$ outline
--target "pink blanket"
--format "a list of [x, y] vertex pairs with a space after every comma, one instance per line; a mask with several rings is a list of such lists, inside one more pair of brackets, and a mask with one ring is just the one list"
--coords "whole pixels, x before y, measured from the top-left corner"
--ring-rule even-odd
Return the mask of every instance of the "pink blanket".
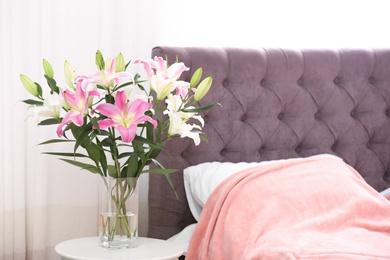
[[337, 158], [321, 158], [311, 157], [304, 159], [289, 160], [284, 163], [273, 165], [251, 168], [233, 176], [220, 185], [208, 200], [193, 235], [186, 258], [190, 260], [195, 259], [246, 259], [390, 259], [390, 202], [366, 184], [357, 172]]

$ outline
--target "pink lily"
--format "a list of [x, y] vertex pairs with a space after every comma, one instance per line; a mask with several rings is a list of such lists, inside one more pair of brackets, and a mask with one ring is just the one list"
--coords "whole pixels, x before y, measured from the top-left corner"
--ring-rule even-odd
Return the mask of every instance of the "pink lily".
[[116, 95], [116, 100], [114, 105], [108, 103], [104, 103], [97, 106], [96, 110], [109, 118], [105, 119], [98, 122], [100, 129], [108, 129], [109, 127], [113, 127], [117, 128], [122, 138], [122, 142], [130, 142], [134, 140], [136, 133], [138, 124], [148, 121], [156, 128], [158, 123], [150, 117], [145, 115], [144, 113], [152, 108], [152, 104], [142, 100], [143, 99], [136, 99], [133, 103], [128, 103], [126, 99], [126, 95], [124, 91], [119, 91]]
[[109, 88], [117, 84], [119, 84], [120, 79], [125, 78], [131, 79], [132, 77], [131, 73], [125, 72], [115, 72], [115, 65], [116, 59], [113, 59], [110, 64], [108, 70], [102, 70], [90, 76], [80, 76], [83, 80], [83, 86], [82, 84], [83, 90], [85, 90], [90, 89], [89, 84], [99, 85], [105, 88]]
[[166, 60], [160, 57], [155, 57], [154, 60], [150, 59], [149, 60], [141, 59], [136, 59], [133, 63], [142, 63], [144, 68], [148, 75], [150, 81], [150, 85], [152, 89], [156, 92], [157, 96], [157, 100], [161, 100], [165, 98], [169, 93], [175, 89], [173, 85], [178, 79], [184, 71], [188, 71], [190, 69], [185, 66], [183, 62], [179, 62], [175, 63], [168, 67]]
[[182, 99], [186, 99], [185, 98], [187, 95], [190, 88], [190, 83], [185, 81], [176, 81], [174, 84], [175, 89], [176, 91], [176, 95], [180, 95]]
[[89, 106], [90, 100], [93, 96], [99, 97], [100, 95], [98, 91], [94, 90], [87, 92], [82, 89], [82, 81], [78, 81], [77, 80], [75, 94], [68, 90], [65, 90], [62, 94], [64, 98], [65, 105], [69, 110], [62, 120], [62, 121], [57, 128], [57, 134], [59, 137], [63, 137], [63, 127], [71, 122], [78, 126], [82, 126], [83, 124], [84, 116], [87, 115]]
[[184, 71], [188, 71], [190, 69], [182, 62], [177, 62], [173, 64], [168, 67], [167, 61], [165, 60], [161, 57], [156, 57], [153, 59], [147, 59], [149, 60], [142, 59], [138, 59], [134, 60], [134, 64], [142, 63], [146, 72], [147, 72], [149, 78], [150, 78], [158, 72], [165, 74], [166, 78], [172, 80], [170, 81], [174, 81], [177, 80]]

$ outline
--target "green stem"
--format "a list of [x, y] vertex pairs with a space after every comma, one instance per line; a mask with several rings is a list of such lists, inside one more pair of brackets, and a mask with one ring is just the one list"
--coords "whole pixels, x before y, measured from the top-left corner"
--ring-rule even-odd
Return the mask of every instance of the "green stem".
[[118, 158], [118, 148], [115, 141], [115, 130], [113, 129], [109, 129], [110, 137], [113, 141], [112, 151], [112, 156], [114, 161], [117, 174], [118, 179], [119, 178], [121, 177], [120, 164]]
[[110, 231], [110, 239], [113, 240], [116, 232], [117, 228], [119, 228], [119, 235], [122, 236], [123, 234], [123, 227], [125, 228], [127, 237], [131, 239], [132, 235], [128, 221], [127, 216], [126, 202], [129, 197], [133, 192], [136, 186], [129, 185], [126, 179], [122, 180], [118, 180], [114, 187], [115, 191], [114, 190], [115, 195], [112, 195], [112, 199], [115, 203], [117, 209], [115, 215], [115, 222], [113, 226]]

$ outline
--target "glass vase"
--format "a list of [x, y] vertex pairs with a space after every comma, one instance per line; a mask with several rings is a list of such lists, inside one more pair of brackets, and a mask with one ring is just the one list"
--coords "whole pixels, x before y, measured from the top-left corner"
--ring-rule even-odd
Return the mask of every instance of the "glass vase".
[[138, 178], [122, 178], [102, 177], [101, 200], [99, 210], [99, 233], [100, 245], [105, 248], [111, 249], [130, 248], [138, 247], [138, 219], [139, 203]]

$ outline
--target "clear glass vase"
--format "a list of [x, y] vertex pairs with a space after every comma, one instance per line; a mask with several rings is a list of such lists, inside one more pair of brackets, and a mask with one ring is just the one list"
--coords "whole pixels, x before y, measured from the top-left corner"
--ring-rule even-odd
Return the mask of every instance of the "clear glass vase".
[[105, 248], [112, 249], [129, 248], [138, 247], [138, 219], [139, 203], [138, 178], [122, 178], [102, 177], [101, 200], [99, 210], [99, 231], [100, 245]]

